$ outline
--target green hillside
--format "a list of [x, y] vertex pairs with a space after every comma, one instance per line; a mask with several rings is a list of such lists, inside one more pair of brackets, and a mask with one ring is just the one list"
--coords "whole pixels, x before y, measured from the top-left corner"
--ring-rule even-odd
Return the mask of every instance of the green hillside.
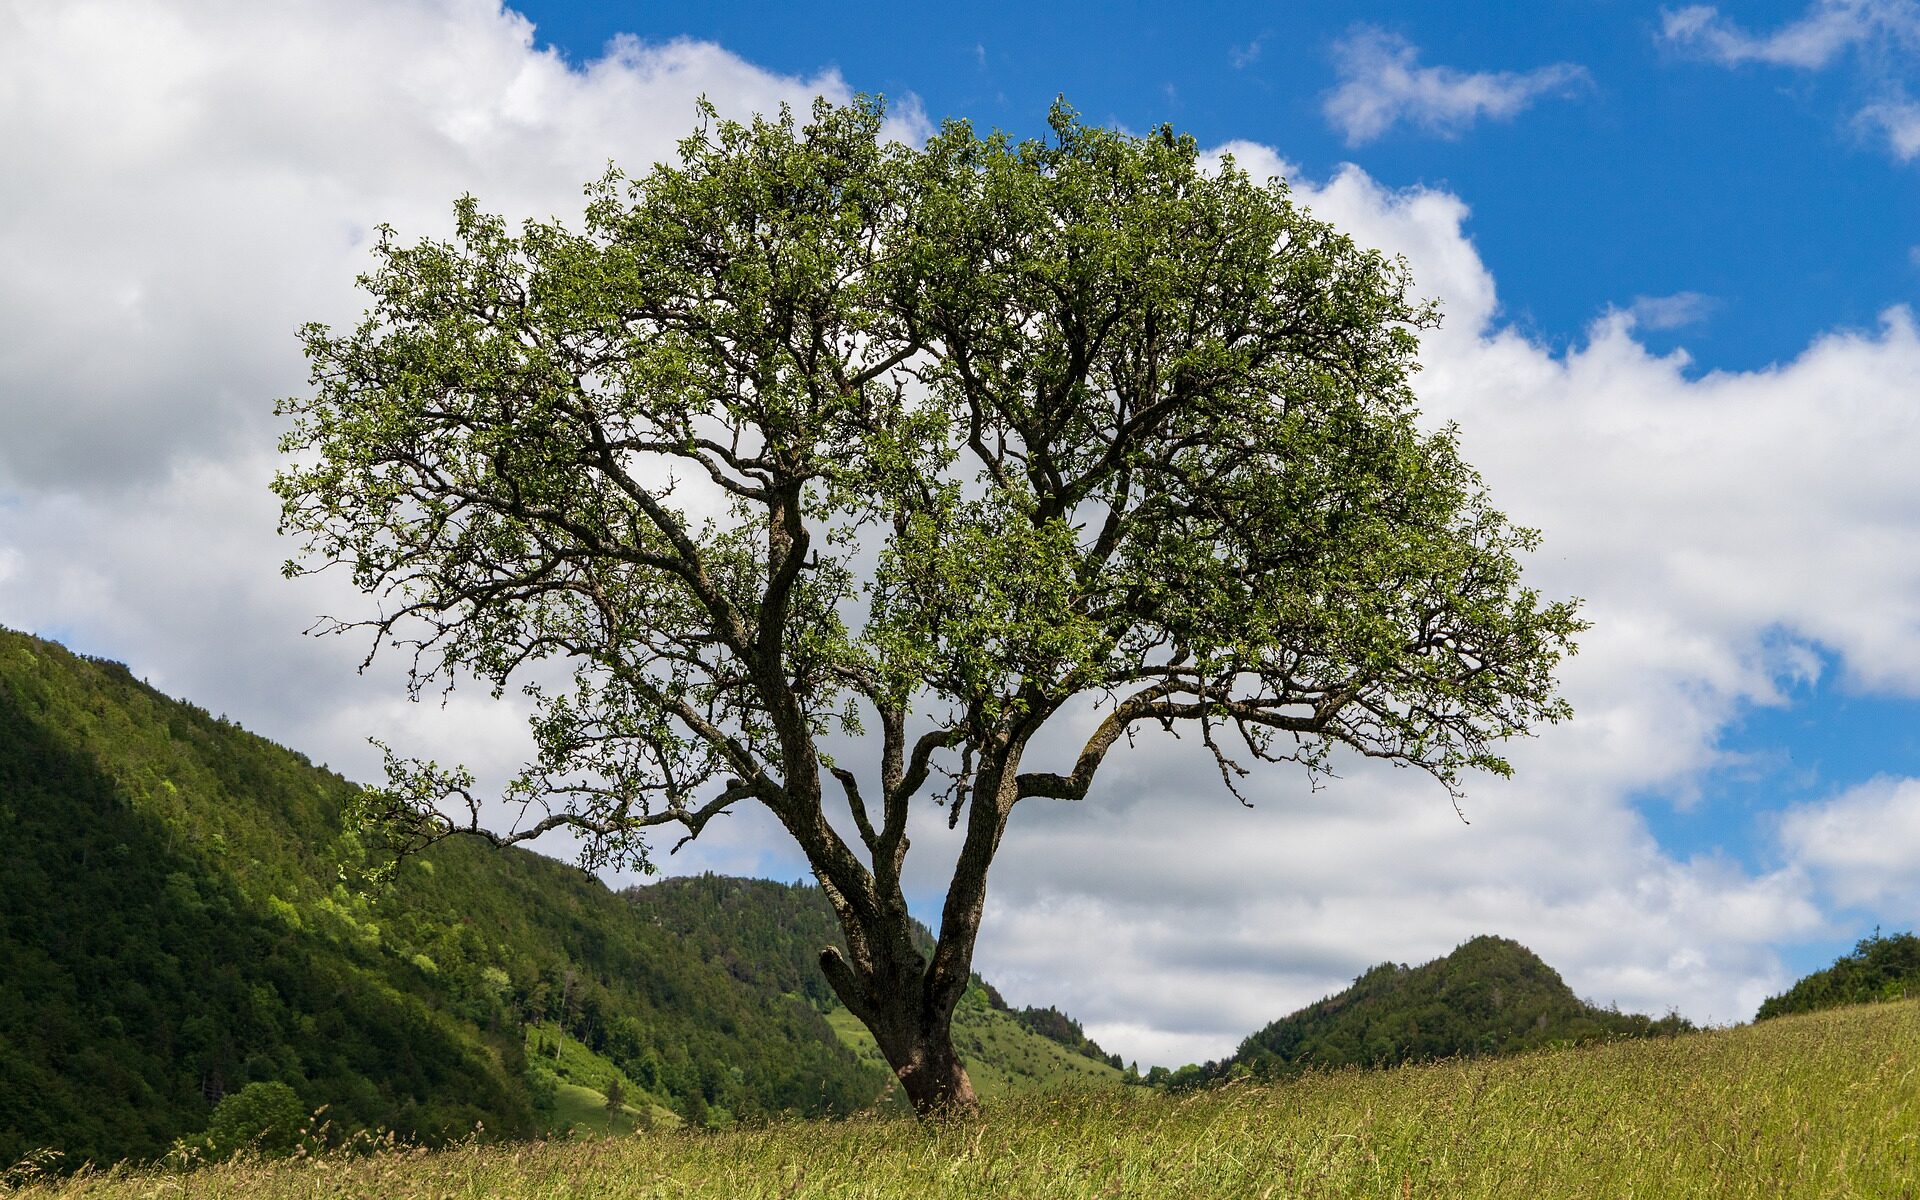
[[[673, 933], [687, 947], [755, 990], [800, 997], [819, 1007], [842, 1042], [877, 1069], [886, 1069], [878, 1048], [867, 1030], [833, 998], [815, 963], [821, 947], [831, 944], [845, 948], [840, 930], [822, 893], [816, 887], [708, 875], [663, 880], [624, 892], [647, 921]], [[955, 1013], [955, 1044], [981, 1097], [988, 1100], [1056, 1084], [1114, 1083], [1124, 1078], [1117, 1056], [1107, 1056], [1071, 1019], [1051, 1008], [1010, 1009], [997, 991], [977, 977]], [[932, 948], [932, 933], [921, 926], [919, 932], [925, 948]]]
[[[368, 896], [355, 887], [367, 857], [339, 820], [355, 786], [298, 755], [142, 684], [119, 664], [83, 658], [51, 643], [0, 629], [0, 964], [0, 1167], [49, 1145], [72, 1164], [152, 1157], [205, 1127], [216, 1103], [251, 1082], [282, 1081], [341, 1131], [384, 1127], [430, 1143], [484, 1127], [488, 1136], [524, 1136], [571, 1125], [718, 1124], [775, 1113], [849, 1113], [874, 1103], [891, 1078], [843, 1035], [812, 972], [743, 966], [768, 944], [821, 945], [819, 924], [784, 931], [801, 908], [824, 910], [814, 889], [754, 884], [735, 888], [709, 920], [713, 938], [689, 937], [695, 914], [733, 881], [672, 882], [625, 899], [578, 870], [534, 854], [454, 841], [408, 863], [393, 886]], [[1009, 1072], [1061, 1048], [1019, 1027], [981, 1051], [1006, 1054]], [[604, 1093], [617, 1077], [625, 1104], [609, 1111]]]
[[1833, 966], [1806, 976], [1784, 993], [1764, 1000], [1757, 1013], [1756, 1020], [1850, 1005], [1920, 996], [1920, 938], [1910, 933], [1883, 936], [1877, 931], [1858, 942], [1851, 953], [1838, 957]]
[[1482, 935], [1466, 942], [1445, 957], [1416, 968], [1386, 962], [1362, 974], [1350, 988], [1273, 1023], [1246, 1039], [1232, 1058], [1201, 1068], [1184, 1068], [1168, 1082], [1189, 1083], [1248, 1074], [1263, 1078], [1296, 1073], [1308, 1067], [1383, 1066], [1449, 1057], [1509, 1054], [1550, 1045], [1683, 1032], [1693, 1027], [1677, 1014], [1658, 1019], [1590, 1006], [1578, 999], [1555, 971], [1525, 947], [1508, 939]]

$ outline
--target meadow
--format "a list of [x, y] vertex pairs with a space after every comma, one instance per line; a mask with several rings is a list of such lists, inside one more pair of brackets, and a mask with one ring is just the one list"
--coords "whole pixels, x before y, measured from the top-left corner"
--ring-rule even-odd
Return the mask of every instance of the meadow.
[[994, 1104], [982, 1119], [923, 1125], [903, 1116], [774, 1123], [719, 1132], [658, 1131], [576, 1140], [325, 1154], [291, 1162], [233, 1162], [187, 1171], [124, 1168], [37, 1180], [20, 1171], [0, 1192], [13, 1200], [191, 1197], [260, 1200], [331, 1197], [497, 1197], [526, 1200], [646, 1197], [801, 1198], [1336, 1197], [1920, 1197], [1920, 1000], [1853, 1007], [1670, 1038], [1546, 1050], [1504, 1059], [1459, 1060], [1381, 1071], [1341, 1070], [1270, 1085], [1239, 1084], [1180, 1096], [1114, 1087], [1028, 1096]]

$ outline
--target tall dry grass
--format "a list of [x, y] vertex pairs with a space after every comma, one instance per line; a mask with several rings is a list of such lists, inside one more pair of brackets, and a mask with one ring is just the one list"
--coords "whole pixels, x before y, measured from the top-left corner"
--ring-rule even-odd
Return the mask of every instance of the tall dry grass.
[[9, 1200], [162, 1197], [250, 1200], [335, 1197], [595, 1200], [614, 1197], [823, 1198], [1377, 1197], [1649, 1198], [1698, 1197], [1920, 1197], [1920, 1001], [1834, 1011], [1661, 1041], [1611, 1044], [1500, 1060], [1458, 1061], [1379, 1072], [1343, 1071], [1266, 1087], [1244, 1086], [1180, 1097], [1114, 1089], [1003, 1102], [979, 1120], [925, 1127], [905, 1118], [785, 1123], [721, 1133], [652, 1133], [627, 1138], [329, 1156], [295, 1163], [231, 1163], [184, 1173], [124, 1169], [18, 1184]]

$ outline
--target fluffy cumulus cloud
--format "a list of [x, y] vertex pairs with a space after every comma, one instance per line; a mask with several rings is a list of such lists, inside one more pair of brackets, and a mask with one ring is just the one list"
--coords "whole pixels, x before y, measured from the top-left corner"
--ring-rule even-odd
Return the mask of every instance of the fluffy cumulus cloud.
[[1820, 888], [1838, 904], [1876, 907], [1896, 922], [1910, 924], [1920, 919], [1920, 791], [1920, 780], [1882, 777], [1867, 782], [1825, 802], [1797, 806], [1786, 813], [1781, 822], [1780, 839], [1816, 877]]
[[201, 453], [211, 442], [258, 446], [265, 427], [262, 400], [302, 382], [288, 349], [300, 321], [351, 317], [351, 282], [383, 220], [417, 235], [446, 226], [452, 198], [467, 190], [514, 216], [578, 212], [580, 186], [613, 159], [638, 166], [671, 154], [705, 92], [738, 114], [848, 91], [838, 76], [780, 79], [708, 44], [618, 42], [584, 71], [534, 47], [530, 24], [482, 0], [263, 5], [234, 2], [152, 4], [85, 1], [56, 5], [9, 5], [0, 17], [0, 70], [9, 83], [0, 128], [9, 163], [0, 194], [10, 220], [0, 230], [0, 253], [9, 264], [0, 303], [10, 340], [0, 379], [17, 418], [0, 451], [0, 466], [15, 486], [154, 482], [181, 453]]
[[1858, 121], [1866, 130], [1884, 139], [1890, 153], [1900, 162], [1910, 162], [1920, 157], [1920, 104], [1903, 97], [1867, 105], [1859, 114]]
[[1455, 136], [1481, 119], [1510, 119], [1543, 97], [1568, 94], [1591, 83], [1586, 69], [1574, 63], [1557, 63], [1526, 71], [1466, 72], [1447, 66], [1422, 66], [1417, 48], [1403, 37], [1375, 27], [1358, 26], [1333, 47], [1339, 85], [1324, 97], [1323, 114], [1352, 146], [1372, 141], [1402, 122], [1442, 136]]
[[[1016, 814], [994, 884], [978, 965], [1018, 1003], [1060, 1003], [1129, 1058], [1171, 1063], [1221, 1054], [1246, 1032], [1386, 958], [1419, 962], [1483, 931], [1523, 939], [1593, 999], [1717, 1020], [1739, 1019], [1785, 982], [1781, 943], [1844, 932], [1837, 911], [1902, 893], [1920, 873], [1913, 781], [1889, 780], [1781, 815], [1765, 867], [1664, 852], [1634, 802], [1687, 804], [1692, 785], [1727, 760], [1720, 733], [1746, 707], [1783, 703], [1787, 682], [1830, 669], [1853, 691], [1920, 695], [1920, 491], [1905, 464], [1920, 460], [1920, 335], [1899, 308], [1871, 328], [1834, 331], [1768, 370], [1700, 375], [1681, 354], [1651, 354], [1635, 331], [1698, 316], [1695, 300], [1626, 301], [1571, 351], [1546, 348], [1502, 323], [1495, 282], [1467, 234], [1468, 206], [1438, 189], [1391, 190], [1351, 167], [1326, 180], [1295, 180], [1298, 199], [1366, 242], [1403, 255], [1449, 317], [1427, 343], [1420, 388], [1431, 420], [1454, 420], [1502, 506], [1547, 536], [1530, 574], [1548, 594], [1585, 596], [1595, 627], [1564, 675], [1578, 718], [1516, 748], [1517, 780], [1474, 786], [1461, 816], [1424, 778], [1358, 764], [1317, 791], [1284, 771], [1260, 777], [1243, 809], [1193, 743], [1153, 736], [1112, 759], [1088, 802], [1031, 801]], [[126, 3], [0, 8], [0, 153], [4, 153], [0, 357], [0, 620], [126, 659], [155, 682], [361, 776], [373, 771], [367, 733], [498, 778], [520, 747], [518, 712], [460, 692], [448, 707], [404, 704], [391, 674], [353, 675], [364, 646], [297, 636], [317, 613], [360, 611], [344, 581], [278, 579], [270, 402], [305, 382], [292, 330], [306, 319], [349, 322], [360, 308], [351, 283], [382, 220], [413, 236], [446, 228], [450, 199], [465, 191], [512, 215], [570, 215], [609, 157], [633, 167], [670, 153], [703, 93], [736, 114], [850, 90], [837, 76], [782, 78], [705, 43], [616, 43], [596, 62], [574, 66], [538, 49], [524, 20], [477, 0], [332, 0], [325, 4]], [[714, 827], [677, 865], [800, 874], [772, 823], [746, 813]], [[935, 812], [915, 834], [917, 899], [936, 896], [946, 831]], [[1430, 73], [1389, 43], [1384, 53], [1424, 88], [1477, 77]], [[1255, 174], [1298, 175], [1264, 146], [1234, 146]], [[1496, 116], [1495, 101], [1456, 101], [1456, 111]], [[1072, 729], [1038, 757], [1070, 755]], [[1377, 120], [1423, 120], [1405, 105]]]

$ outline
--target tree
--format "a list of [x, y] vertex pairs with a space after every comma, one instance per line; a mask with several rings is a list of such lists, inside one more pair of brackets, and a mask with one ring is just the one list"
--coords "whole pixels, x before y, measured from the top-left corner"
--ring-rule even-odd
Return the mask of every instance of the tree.
[[[974, 1102], [949, 1026], [967, 983], [990, 865], [1017, 802], [1083, 799], [1112, 749], [1142, 726], [1197, 731], [1229, 791], [1259, 761], [1325, 770], [1336, 745], [1429, 772], [1455, 795], [1466, 770], [1509, 771], [1495, 743], [1568, 714], [1551, 674], [1581, 626], [1574, 607], [1522, 587], [1516, 557], [1536, 540], [1493, 509], [1449, 430], [1421, 431], [1410, 387], [1419, 335], [1438, 315], [1412, 299], [1405, 264], [1365, 250], [1231, 163], [1204, 165], [1193, 139], [1164, 128], [1142, 138], [1086, 125], [1057, 103], [1048, 140], [1019, 142], [951, 121], [920, 150], [882, 140], [880, 100], [731, 123], [707, 108], [674, 164], [591, 185], [584, 231], [530, 221], [516, 232], [463, 197], [453, 239], [403, 244], [385, 229], [364, 286], [373, 306], [352, 333], [304, 329], [315, 393], [283, 402], [282, 530], [301, 540], [288, 574], [341, 565], [381, 604], [373, 617], [322, 622], [408, 654], [412, 693], [469, 676], [531, 697], [536, 755], [506, 791], [523, 816], [508, 830], [489, 827], [469, 772], [387, 754], [389, 782], [366, 793], [363, 812], [405, 852], [461, 832], [508, 844], [563, 829], [580, 838], [582, 864], [650, 866], [647, 830], [675, 825], [685, 841], [736, 804], [763, 804], [802, 848], [846, 935], [820, 962], [836, 996], [867, 1025], [920, 1111]], [[938, 804], [962, 841], [931, 954], [916, 946], [901, 883], [913, 813]], [[1093, 712], [1095, 731], [1060, 762], [1046, 762], [1061, 716]]]
[[284, 1082], [251, 1082], [240, 1090], [221, 1099], [213, 1112], [207, 1129], [197, 1143], [214, 1157], [224, 1158], [247, 1148], [266, 1155], [289, 1153], [295, 1148], [309, 1113], [297, 1093]]

